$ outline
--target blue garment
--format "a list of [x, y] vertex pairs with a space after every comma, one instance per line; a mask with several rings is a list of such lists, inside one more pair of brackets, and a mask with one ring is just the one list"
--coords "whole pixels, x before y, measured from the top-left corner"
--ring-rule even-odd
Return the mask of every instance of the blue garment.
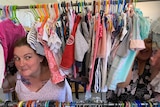
[[[128, 47], [125, 51], [127, 53], [124, 53], [118, 50], [123, 50], [124, 45], [125, 41], [122, 41], [123, 44], [121, 45], [120, 43], [120, 45], [117, 52], [118, 52], [120, 53], [116, 53], [116, 54], [115, 58], [114, 58], [110, 69], [108, 78], [107, 83], [108, 89], [113, 90], [115, 90], [117, 86], [118, 83], [123, 82], [125, 81], [129, 72], [133, 62], [134, 62], [134, 59], [136, 55], [136, 51], [130, 50], [129, 48], [129, 43], [126, 43], [126, 47]], [[128, 42], [131, 35], [132, 29], [132, 21], [129, 17], [128, 24], [128, 28], [129, 28], [127, 33], [124, 39], [122, 40], [128, 40]], [[126, 55], [122, 55], [122, 53], [124, 54]], [[127, 39], [125, 38], [128, 37]]]
[[143, 40], [147, 38], [148, 38], [149, 33], [150, 29], [150, 25], [151, 27], [149, 20], [146, 19], [143, 15], [142, 11], [140, 9], [136, 8], [135, 7], [135, 12], [138, 16], [139, 18], [139, 22], [138, 22], [140, 29], [139, 27], [141, 39]]

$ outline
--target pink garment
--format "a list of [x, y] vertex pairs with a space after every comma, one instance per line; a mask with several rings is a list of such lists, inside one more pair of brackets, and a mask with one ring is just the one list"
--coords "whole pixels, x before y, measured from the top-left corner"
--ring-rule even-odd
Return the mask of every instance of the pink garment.
[[100, 27], [100, 32], [103, 32], [101, 33], [100, 33], [100, 37], [98, 47], [97, 57], [104, 58], [105, 58], [106, 54], [107, 41], [106, 38], [106, 28], [104, 23], [104, 19]]
[[44, 49], [45, 54], [48, 62], [51, 74], [51, 79], [54, 84], [56, 84], [60, 82], [64, 81], [64, 79], [65, 77], [60, 74], [59, 68], [54, 57], [53, 53], [52, 53], [47, 45], [48, 44], [43, 43]]
[[[10, 62], [13, 58], [13, 46], [15, 41], [20, 38], [26, 35], [26, 33], [24, 29], [21, 24], [16, 25], [14, 22], [11, 21], [13, 20], [8, 19], [2, 20], [0, 23], [0, 42], [2, 46], [4, 54], [3, 53], [4, 57], [4, 62], [1, 63], [4, 63], [4, 69], [5, 67], [4, 71], [2, 68], [1, 70], [3, 71], [0, 71], [4, 73], [6, 72], [6, 64]], [[2, 58], [1, 61], [3, 61]], [[3, 79], [2, 77], [1, 79]]]
[[8, 19], [4, 19], [4, 20], [0, 22], [0, 41], [4, 50], [4, 54], [5, 60], [6, 63], [11, 61], [11, 60], [13, 57], [13, 45], [14, 43], [17, 39], [22, 37], [26, 35], [26, 33], [22, 25], [21, 24], [17, 24], [17, 26], [12, 20]]
[[93, 56], [91, 67], [92, 67], [89, 72], [89, 84], [87, 86], [87, 90], [90, 90], [93, 78], [94, 68], [95, 60], [97, 55], [98, 45], [100, 34], [100, 28], [99, 30], [100, 26], [99, 28], [100, 24], [100, 20], [101, 22], [100, 15], [99, 13], [98, 16], [97, 21], [96, 26], [97, 24], [96, 31], [96, 36], [94, 46], [94, 48], [93, 53], [94, 51]]

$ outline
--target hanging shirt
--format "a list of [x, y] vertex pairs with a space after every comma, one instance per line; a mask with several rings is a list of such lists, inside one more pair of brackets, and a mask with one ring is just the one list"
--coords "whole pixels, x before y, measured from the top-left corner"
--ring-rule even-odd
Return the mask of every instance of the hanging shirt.
[[[24, 29], [21, 24], [15, 24], [12, 20], [8, 19], [3, 19], [5, 20], [1, 20], [0, 23], [0, 46], [1, 44], [0, 53], [1, 53], [0, 58], [1, 59], [0, 66], [1, 71], [0, 76], [1, 74], [0, 81], [0, 88], [1, 88], [4, 77], [6, 65], [7, 63], [8, 65], [9, 61], [10, 63], [13, 57], [13, 47], [14, 43], [17, 39], [22, 37], [26, 35], [26, 33]], [[11, 70], [10, 72], [12, 72]]]
[[76, 61], [82, 62], [84, 58], [85, 54], [89, 48], [89, 47], [86, 40], [85, 40], [84, 36], [81, 31], [81, 24], [78, 24], [77, 29], [75, 36], [75, 46], [74, 53], [75, 53], [74, 57]]
[[73, 29], [71, 34], [67, 40], [66, 45], [64, 51], [62, 55], [62, 60], [60, 65], [63, 69], [67, 69], [71, 68], [74, 62], [74, 51], [75, 39], [75, 35], [77, 28], [78, 25], [81, 19], [81, 16], [78, 16], [77, 14], [76, 19], [76, 20], [74, 24]]
[[22, 37], [26, 35], [26, 33], [22, 25], [20, 24], [15, 24], [12, 20], [8, 19], [4, 19], [1, 23], [0, 21], [0, 39], [4, 52], [5, 63], [6, 63], [10, 62], [13, 57], [13, 45], [14, 43], [17, 39]]

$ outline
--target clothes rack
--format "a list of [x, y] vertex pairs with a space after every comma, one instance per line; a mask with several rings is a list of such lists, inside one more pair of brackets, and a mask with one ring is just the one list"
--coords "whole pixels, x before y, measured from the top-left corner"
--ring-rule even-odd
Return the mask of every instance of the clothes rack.
[[[129, 104], [133, 106], [133, 107], [138, 105], [143, 106], [159, 106], [160, 104], [160, 102], [149, 102], [149, 101], [137, 103], [135, 102], [137, 101], [133, 102], [120, 102], [116, 103], [106, 102], [108, 103], [99, 102], [95, 103], [97, 102], [87, 102], [89, 103], [83, 102], [74, 102], [66, 103], [62, 102], [50, 101], [39, 101], [38, 100], [33, 102], [37, 102], [36, 103], [34, 107], [44, 107], [46, 104], [47, 102], [49, 106], [47, 107], [62, 107], [66, 106], [75, 107], [86, 107], [90, 106], [95, 107], [105, 107], [103, 106], [107, 107], [105, 106], [109, 107], [124, 106], [124, 107], [128, 105], [126, 104]], [[23, 107], [27, 105], [27, 107], [32, 107], [31, 105], [33, 101], [21, 101], [17, 102], [5, 101], [7, 102], [0, 103], [0, 107], [16, 107], [21, 103], [22, 106], [20, 107]], [[57, 106], [58, 105], [60, 106]]]
[[[82, 6], [80, 5], [89, 6], [93, 4], [90, 2], [84, 2], [86, 1], [82, 2], [82, 5], [80, 2], [72, 3], [71, 1], [71, 6], [80, 6], [78, 5]], [[30, 9], [32, 7], [33, 8], [37, 8], [36, 5], [32, 5], [20, 6], [12, 5], [17, 7], [15, 8], [18, 9]], [[60, 6], [63, 7], [67, 6], [69, 3], [67, 2], [61, 2]], [[0, 9], [1, 9], [1, 8], [0, 7]]]

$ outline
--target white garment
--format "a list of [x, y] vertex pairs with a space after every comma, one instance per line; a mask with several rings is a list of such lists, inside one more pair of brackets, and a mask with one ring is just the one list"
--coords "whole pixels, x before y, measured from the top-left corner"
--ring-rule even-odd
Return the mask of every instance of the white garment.
[[17, 94], [18, 99], [22, 101], [37, 100], [43, 101], [50, 100], [61, 102], [72, 102], [72, 92], [69, 84], [68, 83], [68, 82], [65, 78], [65, 83], [63, 87], [61, 87], [52, 83], [50, 78], [45, 85], [39, 90], [37, 92], [33, 92], [28, 89], [23, 83], [20, 79], [21, 79], [20, 73], [19, 75], [17, 72], [17, 80], [15, 89]]
[[5, 66], [4, 53], [4, 51], [2, 45], [0, 43], [0, 60], [1, 58], [0, 63], [0, 72], [1, 70], [0, 75], [0, 88], [2, 88], [2, 83], [4, 78]]
[[18, 10], [20, 11], [16, 11], [16, 14], [19, 21], [23, 26], [31, 28], [32, 25], [35, 21], [33, 13], [29, 10]]
[[79, 24], [78, 23], [77, 30], [75, 36], [75, 43], [74, 54], [75, 56], [74, 57], [76, 61], [82, 62], [84, 58], [85, 53], [88, 51], [89, 47], [88, 43], [87, 42], [81, 32], [81, 28], [80, 30], [81, 25]]

